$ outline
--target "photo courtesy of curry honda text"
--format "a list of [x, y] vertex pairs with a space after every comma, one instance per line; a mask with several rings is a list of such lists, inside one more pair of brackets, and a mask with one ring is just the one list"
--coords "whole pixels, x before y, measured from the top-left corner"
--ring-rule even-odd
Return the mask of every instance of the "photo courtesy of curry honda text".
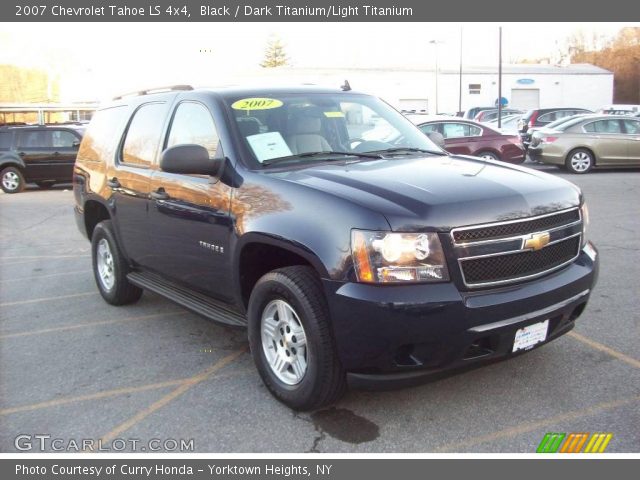
[[345, 85], [341, 90], [315, 87], [195, 89], [181, 85], [119, 97], [97, 111], [83, 138], [74, 171], [75, 210], [78, 227], [91, 240], [93, 268], [98, 289], [107, 303], [122, 306], [136, 301], [148, 289], [214, 321], [247, 328], [250, 347], [259, 374], [273, 396], [293, 409], [308, 410], [336, 402], [349, 386], [402, 385], [444, 370], [468, 367], [521, 354], [569, 332], [585, 308], [597, 278], [598, 253], [588, 239], [586, 202], [577, 186], [554, 176], [501, 161], [446, 153], [401, 114], [376, 97], [354, 92]]

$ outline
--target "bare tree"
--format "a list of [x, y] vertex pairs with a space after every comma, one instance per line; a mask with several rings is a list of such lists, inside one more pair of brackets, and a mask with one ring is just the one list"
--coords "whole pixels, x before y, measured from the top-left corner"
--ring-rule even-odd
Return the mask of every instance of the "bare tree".
[[278, 36], [271, 36], [268, 41], [265, 51], [265, 55], [263, 60], [260, 65], [262, 68], [272, 68], [287, 65], [289, 61], [284, 49], [284, 45]]

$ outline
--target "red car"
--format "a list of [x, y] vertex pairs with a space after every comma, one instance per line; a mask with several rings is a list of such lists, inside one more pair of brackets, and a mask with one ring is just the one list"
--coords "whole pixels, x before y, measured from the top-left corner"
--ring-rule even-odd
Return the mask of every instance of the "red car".
[[455, 117], [408, 115], [407, 117], [424, 133], [428, 135], [435, 132], [440, 133], [444, 138], [444, 148], [451, 153], [475, 156], [490, 159], [499, 160], [511, 163], [523, 163], [525, 159], [525, 151], [521, 144], [520, 136], [516, 135], [505, 134], [483, 124]]

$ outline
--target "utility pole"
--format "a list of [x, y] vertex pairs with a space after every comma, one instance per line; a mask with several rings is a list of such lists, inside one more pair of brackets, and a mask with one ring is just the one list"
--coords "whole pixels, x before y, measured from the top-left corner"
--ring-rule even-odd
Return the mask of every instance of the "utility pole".
[[463, 53], [463, 28], [461, 25], [460, 30], [460, 42], [459, 65], [459, 95], [458, 114], [461, 114], [462, 110], [462, 69], [463, 61], [462, 57]]
[[501, 128], [502, 106], [502, 28], [500, 25], [499, 30], [499, 54], [498, 77], [498, 128]]

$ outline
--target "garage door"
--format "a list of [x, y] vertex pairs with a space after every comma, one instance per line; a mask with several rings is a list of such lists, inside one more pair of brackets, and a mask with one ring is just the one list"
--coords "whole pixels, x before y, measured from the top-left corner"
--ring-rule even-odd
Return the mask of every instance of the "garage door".
[[511, 107], [524, 110], [535, 109], [539, 108], [539, 99], [540, 93], [539, 89], [511, 89]]

